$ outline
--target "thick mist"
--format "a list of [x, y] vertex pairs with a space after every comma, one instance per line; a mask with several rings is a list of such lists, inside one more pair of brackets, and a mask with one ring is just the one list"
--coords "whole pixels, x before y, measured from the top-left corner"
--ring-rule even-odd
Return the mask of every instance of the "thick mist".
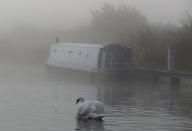
[[[0, 131], [69, 131], [77, 129], [84, 131], [138, 130], [139, 131], [170, 130], [170, 131], [183, 130], [187, 131], [192, 130], [192, 89], [191, 72], [188, 77], [182, 77], [178, 79], [174, 72], [167, 72], [167, 48], [170, 46], [176, 49], [175, 62], [175, 72], [180, 71], [192, 72], [192, 9], [192, 0], [0, 0], [0, 105]], [[116, 64], [124, 68], [119, 72], [108, 72], [108, 66], [104, 72], [104, 76], [112, 73], [119, 80], [102, 77], [102, 73], [98, 72], [84, 72], [73, 70], [66, 70], [62, 68], [55, 68], [48, 65], [46, 60], [49, 58], [50, 48], [52, 44], [56, 44], [56, 37], [58, 42], [89, 43], [120, 43], [127, 47], [131, 48], [128, 53], [132, 50], [134, 63], [125, 63], [125, 67], [131, 67], [130, 73], [120, 64], [121, 60]], [[80, 96], [88, 100], [97, 100], [101, 101], [105, 104], [104, 121], [76, 121], [76, 107], [75, 102]], [[74, 52], [63, 49], [59, 52], [63, 55], [76, 57], [76, 56], [91, 59], [90, 54], [85, 51]], [[105, 69], [106, 53], [100, 62], [95, 63], [99, 65], [101, 61]], [[113, 62], [113, 53], [108, 53], [110, 60], [110, 67]], [[99, 80], [94, 79], [98, 73]], [[117, 57], [119, 60], [124, 54]], [[133, 59], [125, 55], [129, 60]], [[117, 53], [125, 50], [118, 50]], [[54, 54], [58, 51], [54, 49]], [[64, 57], [60, 57], [61, 62]], [[174, 75], [167, 76], [168, 73]]]
[[121, 4], [133, 6], [139, 10], [151, 20], [157, 23], [177, 23], [182, 14], [187, 10], [190, 10], [191, 4], [190, 0], [160, 0], [162, 1], [154, 0], [146, 0], [142, 1], [138, 0], [96, 0], [98, 1], [92, 0], [69, 0], [71, 1], [65, 0], [62, 1], [60, 0], [6, 0], [0, 0], [0, 7], [1, 23], [0, 27], [6, 32], [19, 25], [23, 25], [36, 26], [39, 28], [45, 28], [64, 29], [78, 26], [80, 25], [89, 23], [91, 16], [90, 11], [95, 10], [102, 6], [106, 2], [113, 3], [111, 4], [117, 5]]
[[[138, 0], [91, 0], [73, 0], [69, 1], [65, 0], [61, 1], [61, 0], [14, 0], [0, 0], [0, 13], [1, 17], [0, 32], [0, 43], [1, 63], [8, 63], [33, 64], [45, 64], [47, 58], [49, 54], [49, 48], [52, 43], [55, 43], [55, 38], [59, 37], [62, 42], [88, 42], [92, 43], [107, 42], [112, 42], [135, 43], [128, 38], [134, 39], [133, 35], [127, 36], [130, 32], [128, 27], [125, 31], [126, 23], [129, 18], [129, 15], [125, 21], [124, 21], [115, 16], [114, 17], [115, 21], [119, 20], [123, 26], [120, 26], [114, 22], [112, 26], [116, 26], [118, 29], [108, 27], [112, 31], [106, 30], [111, 33], [105, 33], [99, 29], [103, 26], [97, 25], [98, 26], [93, 25], [92, 21], [94, 20], [93, 12], [102, 10], [104, 3], [108, 3], [114, 6], [114, 8], [119, 8], [120, 6], [124, 6], [134, 8], [145, 18], [140, 21], [148, 21], [143, 25], [154, 25], [165, 25], [170, 24], [174, 26], [181, 26], [181, 22], [182, 18], [186, 11], [190, 12], [191, 3], [190, 0], [163, 0], [159, 1], [149, 0], [142, 1]], [[141, 23], [133, 27], [140, 27]], [[141, 20], [136, 20], [135, 23], [136, 23]], [[138, 29], [134, 28], [133, 32]], [[167, 33], [161, 33], [165, 35]], [[129, 24], [130, 28], [132, 26]]]

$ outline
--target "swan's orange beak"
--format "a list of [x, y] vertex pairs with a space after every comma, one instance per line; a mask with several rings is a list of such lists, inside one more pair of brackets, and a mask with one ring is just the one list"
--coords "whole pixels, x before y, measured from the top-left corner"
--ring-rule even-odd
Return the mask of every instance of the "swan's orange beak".
[[78, 104], [77, 100], [75, 104], [75, 105]]

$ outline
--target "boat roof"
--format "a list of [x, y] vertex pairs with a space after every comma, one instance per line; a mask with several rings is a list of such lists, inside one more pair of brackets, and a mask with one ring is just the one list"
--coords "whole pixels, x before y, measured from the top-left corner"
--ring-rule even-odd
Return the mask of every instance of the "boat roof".
[[57, 43], [53, 45], [56, 46], [66, 46], [79, 47], [85, 47], [92, 48], [90, 47], [97, 48], [103, 48], [104, 46], [104, 44], [94, 44], [80, 43]]
[[[84, 43], [56, 43], [51, 46], [55, 47], [53, 46], [58, 47], [58, 46], [65, 47], [78, 47], [93, 48], [103, 48], [108, 46], [109, 45], [119, 45], [124, 46], [122, 44], [118, 43], [100, 43], [96, 44]], [[129, 48], [131, 47], [127, 47], [125, 48]]]

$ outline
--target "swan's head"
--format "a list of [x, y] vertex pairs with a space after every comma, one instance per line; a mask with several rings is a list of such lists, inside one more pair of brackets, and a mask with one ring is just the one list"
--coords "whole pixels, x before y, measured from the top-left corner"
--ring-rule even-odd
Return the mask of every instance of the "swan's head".
[[80, 102], [84, 102], [84, 98], [81, 97], [77, 99], [75, 104], [78, 104]]

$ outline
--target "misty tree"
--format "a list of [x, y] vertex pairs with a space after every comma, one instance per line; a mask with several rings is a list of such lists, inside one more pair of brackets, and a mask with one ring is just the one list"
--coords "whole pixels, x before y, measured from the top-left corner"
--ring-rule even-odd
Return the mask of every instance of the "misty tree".
[[147, 19], [138, 11], [134, 8], [123, 5], [116, 8], [111, 4], [107, 3], [100, 9], [92, 12], [92, 16], [91, 25], [94, 30], [97, 31], [99, 36], [98, 36], [101, 40], [109, 42], [114, 42], [129, 43], [131, 36], [132, 35], [140, 30], [145, 27], [148, 23]]
[[171, 44], [172, 28], [168, 26], [150, 26], [142, 30], [136, 34], [135, 33], [133, 44], [134, 42], [135, 47], [134, 47], [138, 61], [139, 65], [140, 65], [147, 68], [156, 69], [166, 69], [167, 65], [167, 49]]
[[182, 26], [180, 27], [176, 27], [172, 25], [161, 26], [161, 27], [156, 26], [152, 26], [148, 27], [143, 30], [141, 30], [135, 35], [134, 40], [133, 42], [135, 46], [135, 50], [137, 57], [139, 60], [139, 65], [149, 68], [162, 69], [166, 69], [167, 67], [167, 50], [168, 46], [170, 46], [174, 47], [176, 51], [175, 54], [175, 70], [188, 71], [192, 71], [192, 64], [191, 60], [192, 54], [192, 24], [192, 16], [188, 13], [187, 12], [182, 22]]
[[92, 21], [92, 27], [100, 34], [99, 38], [105, 41], [110, 42], [119, 42], [127, 45], [133, 48], [134, 51], [139, 65], [142, 66], [149, 68], [165, 68], [166, 66], [167, 48], [169, 44], [169, 40], [170, 33], [167, 27], [162, 27], [152, 26], [142, 14], [134, 8], [125, 6], [120, 6], [116, 8], [112, 5], [110, 4], [106, 4], [99, 10], [95, 10], [97, 11], [92, 12], [93, 17], [91, 23]]
[[192, 70], [192, 64], [191, 60], [192, 54], [192, 23], [192, 16], [188, 13], [186, 13], [184, 18], [182, 22], [182, 27], [177, 29], [176, 34], [175, 32], [174, 42], [176, 50], [176, 68], [179, 70], [183, 70], [187, 71]]

